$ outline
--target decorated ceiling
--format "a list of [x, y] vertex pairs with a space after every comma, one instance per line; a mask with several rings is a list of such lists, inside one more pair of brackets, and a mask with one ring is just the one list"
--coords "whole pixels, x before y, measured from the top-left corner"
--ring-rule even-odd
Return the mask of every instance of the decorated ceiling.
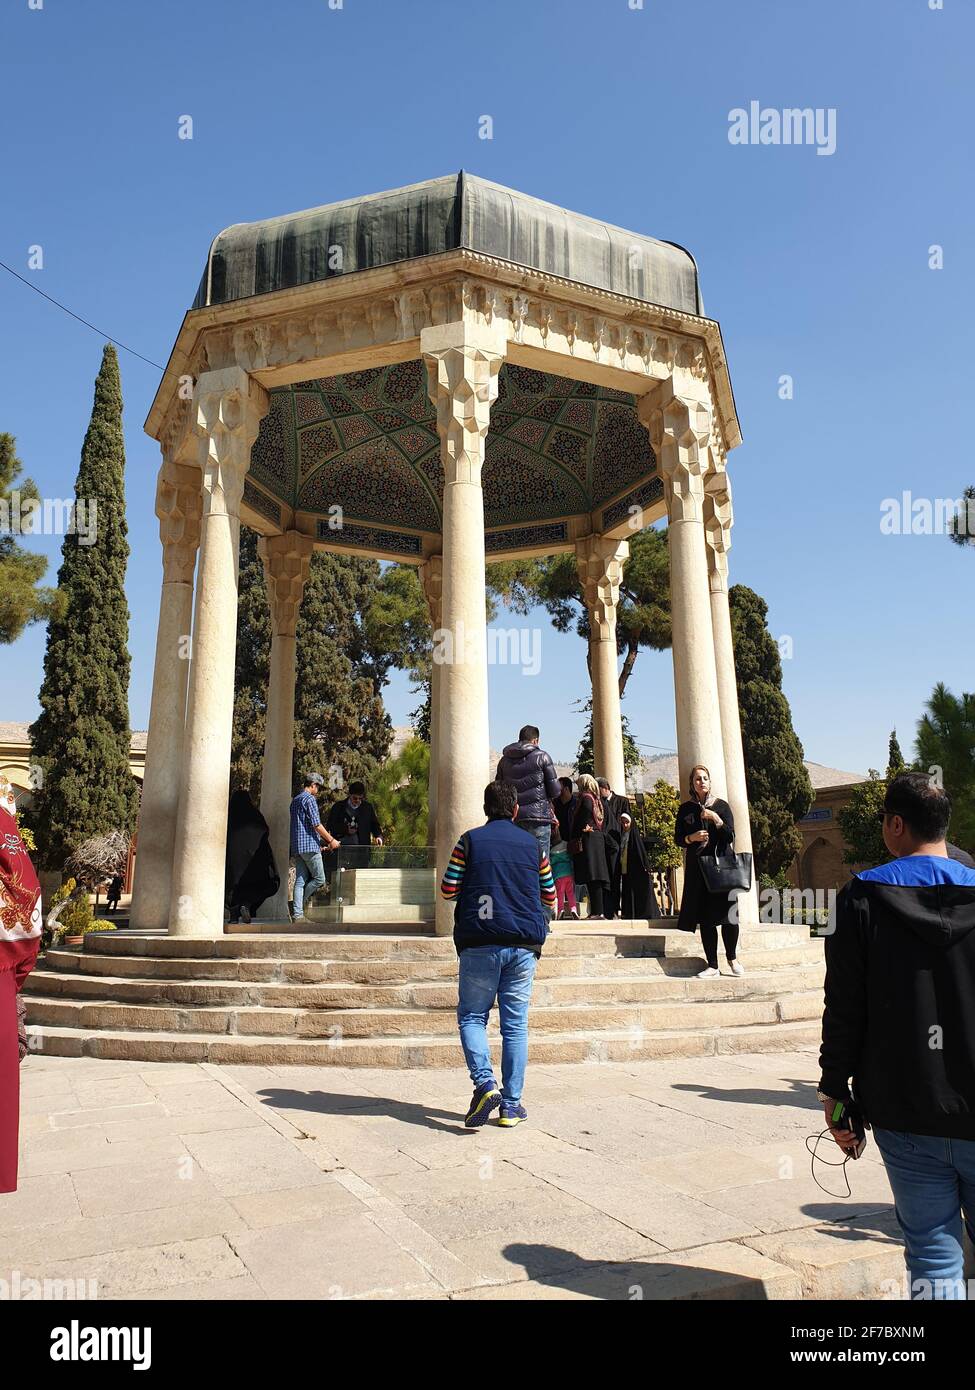
[[[338, 506], [346, 519], [440, 532], [443, 477], [434, 408], [428, 396], [425, 367], [416, 360], [273, 389], [270, 407], [252, 451], [251, 476], [288, 505], [325, 517]], [[591, 511], [656, 471], [647, 431], [637, 419], [633, 395], [504, 363], [487, 440], [483, 480], [486, 528], [549, 520]]]

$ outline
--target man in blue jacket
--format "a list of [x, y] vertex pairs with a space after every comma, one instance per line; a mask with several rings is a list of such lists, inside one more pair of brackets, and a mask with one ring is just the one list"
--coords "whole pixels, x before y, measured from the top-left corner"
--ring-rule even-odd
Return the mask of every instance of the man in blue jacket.
[[[484, 808], [487, 824], [464, 833], [454, 848], [440, 886], [441, 896], [455, 903], [453, 940], [459, 956], [458, 1020], [461, 1043], [475, 1091], [464, 1124], [471, 1129], [482, 1125], [500, 1107], [499, 1125], [512, 1128], [528, 1117], [521, 1101], [527, 1060], [528, 1014], [533, 979], [557, 897], [548, 857], [536, 838], [514, 823], [519, 806], [513, 784], [493, 781], [484, 790]], [[487, 1037], [488, 1016], [497, 1001], [502, 1035], [502, 1090], [498, 1092]]]
[[857, 1143], [837, 1108], [854, 1102], [870, 1125], [888, 1174], [905, 1243], [913, 1299], [964, 1299], [962, 1219], [975, 1238], [975, 871], [949, 857], [946, 842], [951, 799], [923, 773], [903, 773], [889, 783], [883, 810], [883, 839], [893, 861], [857, 875], [838, 897], [835, 933], [826, 939], [826, 978], [819, 1092], [834, 1139], [845, 1150]]

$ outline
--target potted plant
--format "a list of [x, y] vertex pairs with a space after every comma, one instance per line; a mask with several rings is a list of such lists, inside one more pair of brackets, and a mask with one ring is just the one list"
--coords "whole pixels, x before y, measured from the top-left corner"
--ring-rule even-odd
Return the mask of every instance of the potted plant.
[[83, 888], [79, 890], [77, 881], [70, 877], [58, 890], [53, 899], [46, 920], [46, 936], [51, 945], [82, 946], [85, 933], [93, 923], [93, 916], [87, 892]]

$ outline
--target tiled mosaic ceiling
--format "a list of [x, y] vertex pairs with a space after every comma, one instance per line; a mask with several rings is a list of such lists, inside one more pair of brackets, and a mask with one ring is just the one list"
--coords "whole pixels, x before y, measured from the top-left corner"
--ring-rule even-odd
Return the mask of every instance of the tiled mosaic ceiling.
[[[272, 390], [270, 408], [252, 452], [251, 473], [283, 501], [322, 516], [338, 505], [347, 518], [439, 532], [443, 479], [434, 409], [428, 397], [424, 364], [414, 361]], [[654, 471], [655, 463], [647, 433], [636, 417], [634, 398], [628, 394], [505, 363], [500, 372], [498, 397], [492, 409], [483, 477], [486, 527], [543, 521], [592, 510]]]

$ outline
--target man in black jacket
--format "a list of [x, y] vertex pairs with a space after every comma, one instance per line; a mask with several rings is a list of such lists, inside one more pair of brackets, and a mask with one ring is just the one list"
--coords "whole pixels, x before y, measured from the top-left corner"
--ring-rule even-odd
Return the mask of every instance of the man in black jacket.
[[950, 797], [924, 774], [904, 772], [888, 785], [883, 812], [883, 837], [893, 861], [857, 875], [838, 897], [835, 933], [826, 939], [826, 978], [819, 1092], [833, 1136], [842, 1149], [852, 1148], [857, 1140], [843, 1125], [851, 1098], [871, 1126], [889, 1177], [904, 1238], [913, 1298], [964, 1299], [962, 1218], [975, 1238], [975, 872], [947, 856], [946, 837], [950, 814]]
[[497, 768], [495, 780], [512, 782], [516, 788], [518, 807], [517, 824], [533, 833], [548, 857], [551, 845], [551, 827], [555, 816], [551, 805], [560, 795], [561, 787], [551, 756], [539, 747], [540, 730], [534, 726], [523, 726], [520, 732], [518, 742], [506, 746]]
[[326, 830], [339, 841], [339, 845], [345, 852], [342, 856], [343, 868], [366, 867], [369, 861], [369, 847], [374, 836], [378, 845], [382, 846], [382, 831], [373, 806], [365, 797], [365, 785], [360, 781], [350, 784], [347, 799], [333, 804], [328, 814]]

